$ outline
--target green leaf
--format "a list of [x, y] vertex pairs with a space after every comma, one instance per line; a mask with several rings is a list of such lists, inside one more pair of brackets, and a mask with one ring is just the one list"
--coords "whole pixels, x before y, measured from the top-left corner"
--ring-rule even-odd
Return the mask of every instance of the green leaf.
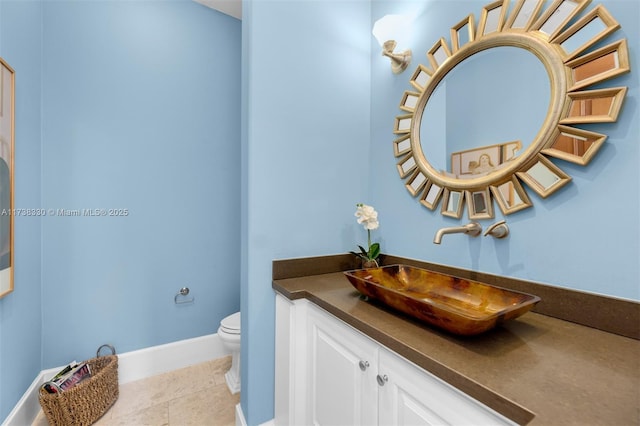
[[361, 259], [366, 259], [366, 256], [361, 253], [357, 253], [353, 251], [348, 252], [351, 254], [352, 254]]
[[368, 254], [368, 257], [371, 259], [375, 259], [379, 256], [380, 252], [380, 247], [379, 243], [373, 243], [370, 248], [370, 250]]

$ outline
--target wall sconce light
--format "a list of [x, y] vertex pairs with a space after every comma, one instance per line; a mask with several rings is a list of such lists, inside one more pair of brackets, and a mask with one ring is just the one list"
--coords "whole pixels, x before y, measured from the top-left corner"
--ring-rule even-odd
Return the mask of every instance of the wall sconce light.
[[412, 17], [403, 15], [386, 15], [375, 22], [372, 32], [380, 45], [383, 48], [382, 55], [390, 58], [393, 73], [398, 74], [404, 71], [412, 60], [412, 54], [411, 50], [407, 50], [397, 53], [393, 53], [399, 41], [405, 43], [409, 36]]

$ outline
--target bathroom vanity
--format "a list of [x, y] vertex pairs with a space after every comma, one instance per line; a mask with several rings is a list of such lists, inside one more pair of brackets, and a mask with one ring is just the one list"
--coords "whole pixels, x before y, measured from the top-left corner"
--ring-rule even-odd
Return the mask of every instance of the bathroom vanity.
[[276, 375], [279, 381], [288, 377], [289, 384], [281, 382], [277, 398], [276, 424], [359, 425], [391, 424], [396, 425], [443, 424], [506, 425], [515, 424], [483, 404], [473, 399], [392, 351], [305, 299], [291, 301], [279, 294], [276, 296], [277, 330], [289, 330], [290, 335], [277, 337], [278, 347], [291, 357], [278, 352]]
[[[478, 336], [462, 337], [438, 330], [376, 302], [363, 300], [341, 272], [353, 268], [349, 256], [338, 255], [312, 259], [274, 261], [273, 287], [276, 292], [276, 365], [275, 424], [478, 424], [593, 424], [612, 425], [637, 424], [640, 397], [640, 343], [637, 339], [638, 304], [585, 295], [583, 309], [595, 308], [589, 304], [602, 302], [601, 309], [622, 312], [614, 325], [604, 326], [629, 334], [601, 330], [539, 313], [557, 305], [543, 294], [539, 312], [531, 312]], [[387, 257], [385, 264], [403, 259]], [[541, 286], [539, 290], [544, 293], [548, 288]]]

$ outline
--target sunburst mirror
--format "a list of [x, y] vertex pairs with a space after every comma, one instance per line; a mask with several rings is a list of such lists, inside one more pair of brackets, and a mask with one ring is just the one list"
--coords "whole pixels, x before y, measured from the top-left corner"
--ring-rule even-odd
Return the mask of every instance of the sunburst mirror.
[[[403, 113], [395, 118], [394, 154], [398, 158], [397, 169], [408, 191], [425, 207], [434, 210], [440, 205], [442, 215], [461, 218], [466, 207], [470, 219], [493, 218], [495, 202], [505, 216], [533, 205], [524, 186], [545, 199], [572, 179], [550, 157], [582, 165], [588, 165], [608, 136], [576, 127], [585, 123], [608, 123], [616, 121], [627, 91], [627, 87], [612, 87], [589, 90], [589, 86], [605, 82], [630, 70], [626, 40], [622, 39], [599, 47], [593, 47], [621, 27], [601, 4], [579, 17], [591, 0], [557, 0], [544, 9], [545, 0], [520, 0], [509, 9], [507, 0], [501, 0], [484, 6], [478, 20], [471, 14], [452, 27], [449, 40], [441, 37], [426, 54], [427, 62], [418, 65], [409, 82], [412, 88], [404, 92], [400, 104]], [[464, 72], [468, 63], [482, 60], [490, 65], [479, 76], [500, 75], [500, 90], [513, 99], [522, 99], [522, 104], [505, 104], [503, 112], [499, 110], [501, 102], [491, 102], [497, 118], [486, 132], [475, 129], [473, 105], [481, 109], [483, 100], [496, 95], [495, 87], [483, 94], [483, 81], [474, 81], [474, 73]], [[525, 90], [549, 93], [534, 102]], [[520, 86], [509, 87], [513, 75], [520, 77]], [[445, 99], [445, 106], [432, 107], [438, 99]], [[504, 60], [509, 60], [509, 69], [505, 71]]]

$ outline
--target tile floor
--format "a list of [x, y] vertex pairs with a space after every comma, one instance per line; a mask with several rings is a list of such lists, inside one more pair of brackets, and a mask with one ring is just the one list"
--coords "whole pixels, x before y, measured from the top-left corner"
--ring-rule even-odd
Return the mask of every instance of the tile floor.
[[[240, 393], [231, 396], [225, 381], [224, 374], [231, 366], [231, 356], [218, 359], [141, 380], [120, 385], [119, 398], [103, 417], [96, 422], [95, 426], [140, 426], [144, 425], [155, 426], [175, 426], [179, 425], [210, 426], [235, 425], [235, 406], [239, 403]], [[47, 426], [48, 422], [41, 410], [32, 426]]]

